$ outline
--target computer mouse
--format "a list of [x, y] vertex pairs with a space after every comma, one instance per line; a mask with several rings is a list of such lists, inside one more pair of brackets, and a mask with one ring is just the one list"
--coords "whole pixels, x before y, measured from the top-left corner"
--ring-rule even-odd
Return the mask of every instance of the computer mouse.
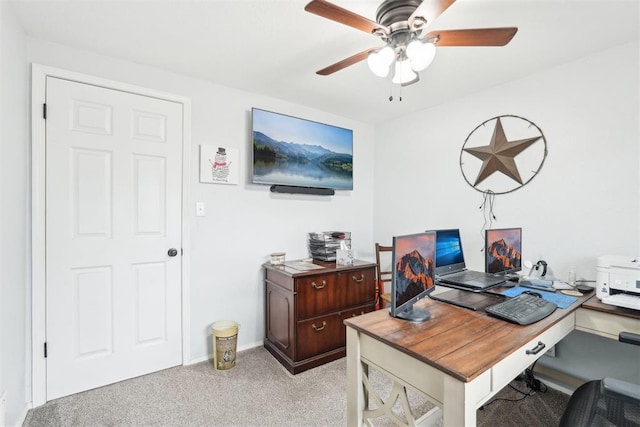
[[543, 297], [542, 296], [540, 293], [533, 291], [525, 291], [522, 293], [538, 297], [539, 298]]
[[575, 286], [575, 288], [579, 291], [584, 294], [592, 292], [594, 289], [595, 288], [587, 285], [579, 285], [581, 284]]

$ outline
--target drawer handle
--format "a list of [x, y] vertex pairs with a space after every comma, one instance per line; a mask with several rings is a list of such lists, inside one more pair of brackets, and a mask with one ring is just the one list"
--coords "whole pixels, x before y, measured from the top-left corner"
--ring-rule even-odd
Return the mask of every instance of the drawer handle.
[[[359, 314], [356, 313], [352, 314], [352, 317], [357, 317], [358, 315]], [[360, 315], [364, 315], [365, 313], [363, 310], [360, 314]]]
[[546, 344], [542, 343], [544, 342], [539, 341], [536, 347], [535, 347], [531, 350], [526, 350], [526, 353], [527, 355], [532, 354], [537, 354], [545, 348], [546, 348]]
[[361, 274], [361, 275], [360, 279], [356, 278], [356, 276], [354, 275], [352, 276], [352, 280], [358, 283], [364, 282], [363, 281], [365, 276], [363, 275], [365, 274]]
[[326, 321], [323, 321], [322, 324], [323, 325], [319, 327], [314, 323], [312, 324], [312, 328], [317, 332], [324, 330], [326, 326]]
[[326, 281], [324, 280], [322, 280], [322, 284], [320, 285], [319, 285], [314, 282], [312, 282], [311, 286], [316, 289], [323, 289], [326, 285]]

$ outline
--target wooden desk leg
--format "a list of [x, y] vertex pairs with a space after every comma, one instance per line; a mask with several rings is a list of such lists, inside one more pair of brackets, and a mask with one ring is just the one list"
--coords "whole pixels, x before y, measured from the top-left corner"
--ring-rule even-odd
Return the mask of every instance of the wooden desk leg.
[[465, 383], [448, 376], [444, 376], [443, 421], [444, 426], [476, 426], [476, 409], [469, 392], [469, 383]]
[[347, 376], [347, 426], [363, 426], [363, 412], [365, 408], [365, 399], [362, 375], [363, 376], [360, 350], [359, 333], [354, 329], [346, 326]]

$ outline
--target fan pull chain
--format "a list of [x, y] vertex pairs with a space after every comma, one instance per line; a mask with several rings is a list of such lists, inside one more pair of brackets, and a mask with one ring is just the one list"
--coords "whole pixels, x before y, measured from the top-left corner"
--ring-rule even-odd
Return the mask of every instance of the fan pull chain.
[[[399, 94], [400, 92], [399, 99], [400, 103], [402, 100], [402, 89], [400, 88]], [[394, 101], [393, 100], [393, 96], [394, 95], [390, 94], [389, 99], [390, 102]]]
[[[392, 102], [394, 98], [393, 95], [393, 91], [394, 85], [395, 84], [391, 83], [390, 88], [390, 92], [389, 98], [388, 98], [390, 102]], [[402, 101], [402, 85], [399, 85], [399, 101]]]
[[[496, 194], [491, 190], [487, 190], [483, 192], [483, 201], [479, 208], [483, 211], [483, 216], [484, 222], [482, 227], [480, 231], [481, 236], [484, 240], [485, 233], [484, 232], [487, 227], [487, 222], [490, 230], [492, 227], [493, 221], [497, 219], [494, 213], [495, 199]], [[484, 250], [484, 244], [481, 251], [482, 253]]]

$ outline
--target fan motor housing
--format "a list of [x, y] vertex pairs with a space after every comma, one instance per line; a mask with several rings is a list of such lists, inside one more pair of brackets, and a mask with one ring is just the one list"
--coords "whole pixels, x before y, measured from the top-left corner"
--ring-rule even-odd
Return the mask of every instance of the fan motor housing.
[[385, 0], [378, 8], [376, 12], [376, 21], [380, 24], [387, 27], [391, 27], [393, 24], [407, 20], [422, 2], [422, 0]]

